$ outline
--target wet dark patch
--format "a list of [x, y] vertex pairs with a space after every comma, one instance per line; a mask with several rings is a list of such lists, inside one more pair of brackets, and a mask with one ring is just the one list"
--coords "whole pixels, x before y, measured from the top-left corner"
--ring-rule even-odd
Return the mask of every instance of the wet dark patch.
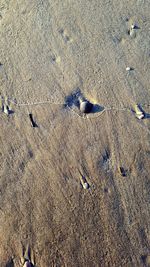
[[29, 116], [31, 123], [32, 127], [35, 127], [33, 128], [37, 127], [38, 127], [38, 126], [34, 120], [33, 117], [33, 116], [30, 112]]

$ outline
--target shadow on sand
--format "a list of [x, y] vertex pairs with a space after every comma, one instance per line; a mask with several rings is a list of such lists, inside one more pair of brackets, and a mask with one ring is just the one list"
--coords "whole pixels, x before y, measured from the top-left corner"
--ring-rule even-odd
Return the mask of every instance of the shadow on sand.
[[150, 114], [149, 113], [145, 113], [144, 111], [144, 119], [150, 119]]
[[94, 113], [92, 114], [102, 112], [104, 109], [104, 107], [97, 104], [93, 104], [93, 109], [92, 107], [91, 113]]
[[6, 264], [6, 266], [4, 267], [14, 267], [14, 264], [13, 259], [10, 259]]

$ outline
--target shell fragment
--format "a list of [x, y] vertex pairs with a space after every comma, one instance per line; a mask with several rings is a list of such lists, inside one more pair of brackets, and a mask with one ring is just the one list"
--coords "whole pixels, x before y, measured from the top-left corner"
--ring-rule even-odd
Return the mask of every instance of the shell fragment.
[[135, 110], [136, 116], [139, 120], [143, 119], [144, 117], [145, 116], [143, 111], [137, 103], [135, 106]]

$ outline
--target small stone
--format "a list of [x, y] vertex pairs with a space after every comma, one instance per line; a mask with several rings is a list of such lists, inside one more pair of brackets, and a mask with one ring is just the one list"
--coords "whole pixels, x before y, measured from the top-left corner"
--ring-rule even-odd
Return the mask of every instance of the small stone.
[[84, 184], [83, 182], [83, 187], [84, 189], [88, 189], [89, 187], [89, 185], [86, 181]]
[[85, 100], [81, 102], [80, 105], [80, 111], [83, 113], [90, 113], [93, 107], [93, 104], [86, 100]]
[[126, 71], [130, 71], [131, 69], [131, 67], [126, 67]]
[[134, 24], [132, 24], [131, 27], [131, 29], [136, 29], [136, 25]]

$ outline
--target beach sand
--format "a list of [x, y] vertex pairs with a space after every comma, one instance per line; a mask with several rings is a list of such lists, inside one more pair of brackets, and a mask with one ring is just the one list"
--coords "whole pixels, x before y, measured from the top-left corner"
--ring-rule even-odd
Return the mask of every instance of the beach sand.
[[[78, 0], [51, 1], [33, 0], [0, 0], [0, 95], [1, 101], [0, 124], [0, 267], [18, 267], [27, 247], [31, 250], [33, 264], [38, 267], [123, 267], [133, 267], [150, 266], [150, 150], [150, 80], [149, 76], [150, 62], [150, 2], [145, 0], [120, 1]], [[77, 91], [89, 101], [99, 107], [98, 111], [85, 115], [80, 113], [74, 101]], [[145, 118], [141, 121], [137, 119], [134, 108], [139, 103], [144, 111]], [[8, 107], [8, 115], [3, 112], [3, 103]], [[131, 27], [133, 23], [136, 27], [131, 34]]]

